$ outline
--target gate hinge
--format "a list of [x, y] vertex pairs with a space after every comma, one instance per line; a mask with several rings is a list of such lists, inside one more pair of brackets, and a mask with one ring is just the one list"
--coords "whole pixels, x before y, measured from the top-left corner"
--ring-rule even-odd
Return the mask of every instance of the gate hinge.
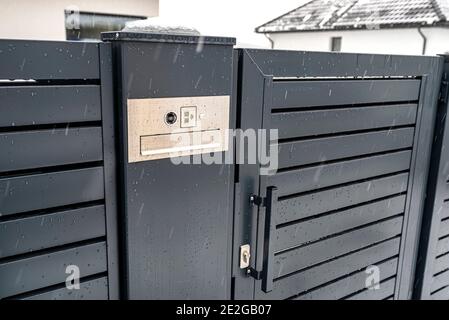
[[251, 195], [249, 199], [251, 204], [254, 205], [261, 207], [264, 207], [266, 204], [265, 198], [263, 198], [257, 195]]

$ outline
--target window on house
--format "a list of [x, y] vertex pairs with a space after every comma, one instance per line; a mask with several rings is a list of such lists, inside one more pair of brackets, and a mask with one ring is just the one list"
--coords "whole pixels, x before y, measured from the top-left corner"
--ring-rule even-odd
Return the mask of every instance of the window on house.
[[341, 50], [342, 38], [340, 37], [332, 37], [331, 40], [331, 51], [336, 52], [340, 52]]
[[126, 22], [144, 19], [148, 17], [140, 16], [118, 15], [87, 12], [81, 12], [73, 10], [65, 10], [66, 40], [96, 40], [100, 39], [100, 34], [101, 32], [121, 30], [124, 27]]

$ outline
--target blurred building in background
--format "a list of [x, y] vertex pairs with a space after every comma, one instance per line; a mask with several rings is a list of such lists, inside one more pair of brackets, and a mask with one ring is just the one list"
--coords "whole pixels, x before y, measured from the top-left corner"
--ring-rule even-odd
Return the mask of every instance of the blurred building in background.
[[265, 34], [272, 42], [272, 47], [276, 49], [288, 49], [318, 51], [336, 51], [370, 53], [411, 54], [439, 54], [449, 52], [449, 0], [313, 0], [301, 6], [256, 28], [256, 32]]
[[118, 30], [122, 29], [127, 21], [142, 19], [159, 15], [159, 0], [38, 0], [20, 0], [14, 1], [0, 0], [0, 38], [52, 40], [98, 40], [100, 32]]

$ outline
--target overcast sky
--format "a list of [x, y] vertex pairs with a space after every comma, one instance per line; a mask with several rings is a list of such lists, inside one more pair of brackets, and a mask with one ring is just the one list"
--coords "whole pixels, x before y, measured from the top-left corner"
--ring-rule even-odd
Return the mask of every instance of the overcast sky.
[[173, 20], [183, 25], [197, 28], [203, 35], [224, 36], [232, 36], [238, 38], [238, 44], [248, 45], [250, 44], [267, 47], [269, 46], [269, 42], [265, 37], [254, 32], [255, 27], [289, 11], [303, 4], [307, 0], [160, 0], [160, 17]]

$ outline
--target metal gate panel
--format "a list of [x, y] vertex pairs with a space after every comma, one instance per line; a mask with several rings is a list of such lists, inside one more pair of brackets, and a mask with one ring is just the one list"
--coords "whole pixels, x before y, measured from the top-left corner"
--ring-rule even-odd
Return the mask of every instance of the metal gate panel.
[[353, 273], [365, 269], [367, 264], [381, 263], [390, 259], [396, 255], [399, 249], [400, 242], [400, 238], [398, 237], [361, 250], [360, 250], [319, 265], [312, 269], [307, 269], [302, 272], [295, 273], [290, 277], [281, 278], [275, 282], [273, 290], [267, 293], [263, 293], [259, 290], [256, 291], [256, 299], [284, 299], [287, 297], [297, 298], [298, 292], [305, 293], [312, 290], [330, 285], [337, 279], [345, 278], [349, 276]]
[[274, 175], [268, 177], [268, 185], [278, 185], [278, 191], [280, 196], [297, 193], [305, 192], [309, 190], [323, 188], [352, 181], [365, 179], [385, 174], [407, 170], [409, 166], [411, 158], [411, 150], [405, 150], [391, 153], [358, 158], [359, 159], [341, 161], [320, 166], [320, 179], [316, 179], [316, 169], [312, 167], [308, 167], [300, 169], [280, 170]]
[[361, 104], [391, 103], [417, 100], [419, 95], [420, 81], [415, 79], [403, 80], [380, 80], [372, 79], [368, 81], [352, 80], [341, 81], [335, 80], [301, 81], [301, 86], [297, 86], [297, 81], [291, 79], [287, 81], [281, 78], [278, 80], [274, 79], [272, 98], [272, 110], [295, 108], [300, 108], [309, 109], [315, 107], [335, 106]]
[[98, 48], [100, 47], [98, 43], [64, 41], [59, 42], [53, 41], [1, 40], [0, 45], [0, 53], [2, 58], [0, 61], [1, 79], [22, 79], [45, 80], [63, 80], [100, 79], [100, 63]]
[[277, 112], [272, 114], [271, 125], [279, 130], [279, 138], [282, 139], [303, 137], [318, 134], [327, 134], [371, 129], [376, 128], [385, 128], [392, 125], [403, 126], [414, 124], [415, 120], [417, 108], [417, 104], [395, 104], [391, 105], [384, 105], [360, 107], [346, 107], [340, 108], [334, 107], [330, 109], [320, 110], [304, 110], [300, 112]]
[[445, 202], [442, 204], [442, 208], [440, 214], [440, 215], [442, 219], [445, 219], [449, 217], [449, 202]]
[[[363, 293], [366, 289], [366, 274], [365, 269], [351, 274], [344, 278], [337, 280], [329, 285], [312, 290], [298, 296], [293, 299], [296, 300], [335, 300], [344, 298], [350, 295], [354, 292], [358, 292]], [[378, 265], [380, 272], [380, 280], [383, 281], [388, 279], [393, 280], [397, 270], [398, 258], [394, 258], [379, 264]]]
[[415, 286], [416, 287], [415, 298], [424, 299], [449, 299], [449, 212], [448, 208], [449, 202], [449, 194], [448, 181], [449, 173], [448, 169], [449, 157], [446, 150], [449, 145], [449, 133], [447, 115], [449, 100], [449, 88], [448, 84], [449, 76], [449, 57], [445, 56], [444, 68], [438, 106], [438, 110], [435, 128], [435, 135], [432, 152], [431, 166], [427, 188], [427, 194], [422, 231], [421, 235], [420, 252], [418, 260], [418, 268]]
[[440, 255], [446, 254], [449, 250], [449, 239], [447, 238], [438, 238], [437, 247], [436, 253], [437, 257], [442, 256]]
[[319, 240], [322, 238], [371, 223], [380, 220], [388, 218], [402, 213], [405, 207], [405, 196], [402, 195], [382, 200], [338, 212], [329, 216], [321, 216], [314, 219], [305, 221], [301, 223], [291, 222], [276, 230], [276, 241], [275, 248], [278, 250], [285, 248], [295, 247], [299, 244], [305, 244]]
[[83, 127], [72, 129], [69, 128], [63, 129], [41, 130], [0, 133], [0, 148], [4, 152], [4, 156], [0, 158], [0, 171], [11, 171], [63, 165], [78, 163], [99, 161], [103, 161], [102, 146], [102, 136], [101, 127]]
[[442, 289], [443, 289], [449, 285], [449, 270], [446, 270], [438, 274], [435, 274], [431, 285], [431, 292], [433, 293], [437, 292]]
[[433, 272], [434, 274], [438, 274], [444, 271], [448, 268], [449, 262], [449, 255], [443, 255], [443, 256], [436, 258], [435, 263], [435, 267], [434, 265]]
[[[0, 222], [0, 228], [2, 231], [0, 235], [0, 242], [7, 244], [0, 253], [0, 258], [21, 254], [47, 248], [105, 236], [106, 232], [104, 223], [105, 217], [104, 205], [98, 205], [94, 206], [56, 212], [41, 216], [33, 216], [22, 218], [24, 219]], [[10, 240], [18, 239], [14, 241]]]
[[[13, 216], [14, 214], [59, 207], [74, 204], [101, 200], [104, 196], [103, 171], [101, 167], [90, 168], [39, 174], [31, 174], [4, 178], [0, 180], [2, 194], [4, 195], [1, 202], [1, 212], [2, 216]], [[22, 200], [27, 198], [27, 202]], [[78, 191], [83, 190], [83, 192]]]
[[288, 167], [301, 166], [303, 165], [359, 156], [389, 151], [394, 151], [411, 147], [413, 143], [414, 132], [414, 128], [401, 128], [374, 132], [359, 133], [320, 138], [313, 138], [309, 140], [303, 140], [290, 142], [284, 142], [280, 141], [278, 145], [279, 153], [279, 168], [284, 169]]
[[[408, 175], [406, 172], [394, 175], [346, 185], [327, 188], [324, 190], [318, 189], [317, 191], [312, 190], [303, 195], [279, 199], [275, 220], [277, 224], [284, 224], [289, 222], [323, 214], [330, 211], [345, 208], [364, 203], [401, 194], [407, 190]], [[331, 202], [326, 200], [332, 199]]]
[[354, 294], [350, 296], [346, 297], [346, 299], [351, 300], [383, 300], [391, 298], [394, 294], [395, 286], [396, 283], [394, 278], [393, 278], [380, 282], [383, 284], [382, 285], [379, 289], [375, 290], [364, 290], [361, 292]]
[[[111, 48], [108, 44], [92, 43], [9, 40], [0, 40], [0, 150], [0, 284], [0, 299], [37, 299], [48, 298], [61, 299], [90, 298], [105, 299], [118, 297], [118, 270], [117, 255], [114, 129], [112, 94]], [[76, 292], [66, 288], [67, 266], [73, 264], [79, 267], [82, 287]]]
[[0, 121], [0, 126], [4, 127], [11, 126], [18, 126], [65, 123], [69, 122], [72, 123], [101, 120], [101, 104], [100, 87], [97, 85], [80, 85], [68, 86], [54, 85], [42, 86], [35, 85], [31, 86], [0, 87], [0, 97], [2, 104], [0, 107], [2, 114]]
[[289, 274], [315, 265], [362, 248], [394, 237], [400, 235], [402, 221], [402, 217], [397, 217], [371, 225], [355, 229], [333, 237], [323, 237], [321, 241], [317, 241], [312, 243], [296, 243], [289, 247], [275, 248], [275, 255], [273, 261], [274, 279], [289, 275]]
[[0, 263], [0, 272], [2, 276], [2, 285], [0, 288], [0, 296], [5, 297], [13, 296], [21, 293], [65, 283], [67, 276], [65, 271], [67, 265], [77, 265], [86, 277], [107, 271], [106, 250], [106, 245], [104, 241], [63, 250], [50, 253], [45, 253], [23, 258], [16, 259]]
[[[247, 270], [240, 270], [234, 261], [234, 298], [277, 299], [289, 299], [311, 296], [315, 298], [382, 299], [410, 297], [419, 226], [424, 196], [425, 175], [417, 173], [427, 171], [428, 159], [441, 65], [441, 58], [270, 51], [241, 49], [237, 54], [239, 62], [238, 105], [241, 129], [279, 129], [279, 141], [273, 145], [278, 149], [279, 169], [273, 176], [259, 176], [257, 165], [240, 165], [237, 178], [234, 256], [235, 261], [239, 261], [239, 245], [251, 244], [251, 267]], [[367, 289], [361, 275], [373, 263], [386, 272], [381, 278], [381, 290], [376, 292]], [[343, 283], [349, 284], [340, 295], [338, 289]], [[324, 292], [336, 292], [330, 295]]]
[[80, 283], [80, 289], [75, 291], [70, 291], [64, 289], [66, 288], [52, 290], [28, 296], [23, 300], [101, 300], [108, 296], [108, 279], [109, 278], [105, 277], [84, 281]]
[[432, 294], [432, 298], [436, 300], [447, 300], [447, 298], [449, 295], [449, 286], [447, 286], [437, 291]]

